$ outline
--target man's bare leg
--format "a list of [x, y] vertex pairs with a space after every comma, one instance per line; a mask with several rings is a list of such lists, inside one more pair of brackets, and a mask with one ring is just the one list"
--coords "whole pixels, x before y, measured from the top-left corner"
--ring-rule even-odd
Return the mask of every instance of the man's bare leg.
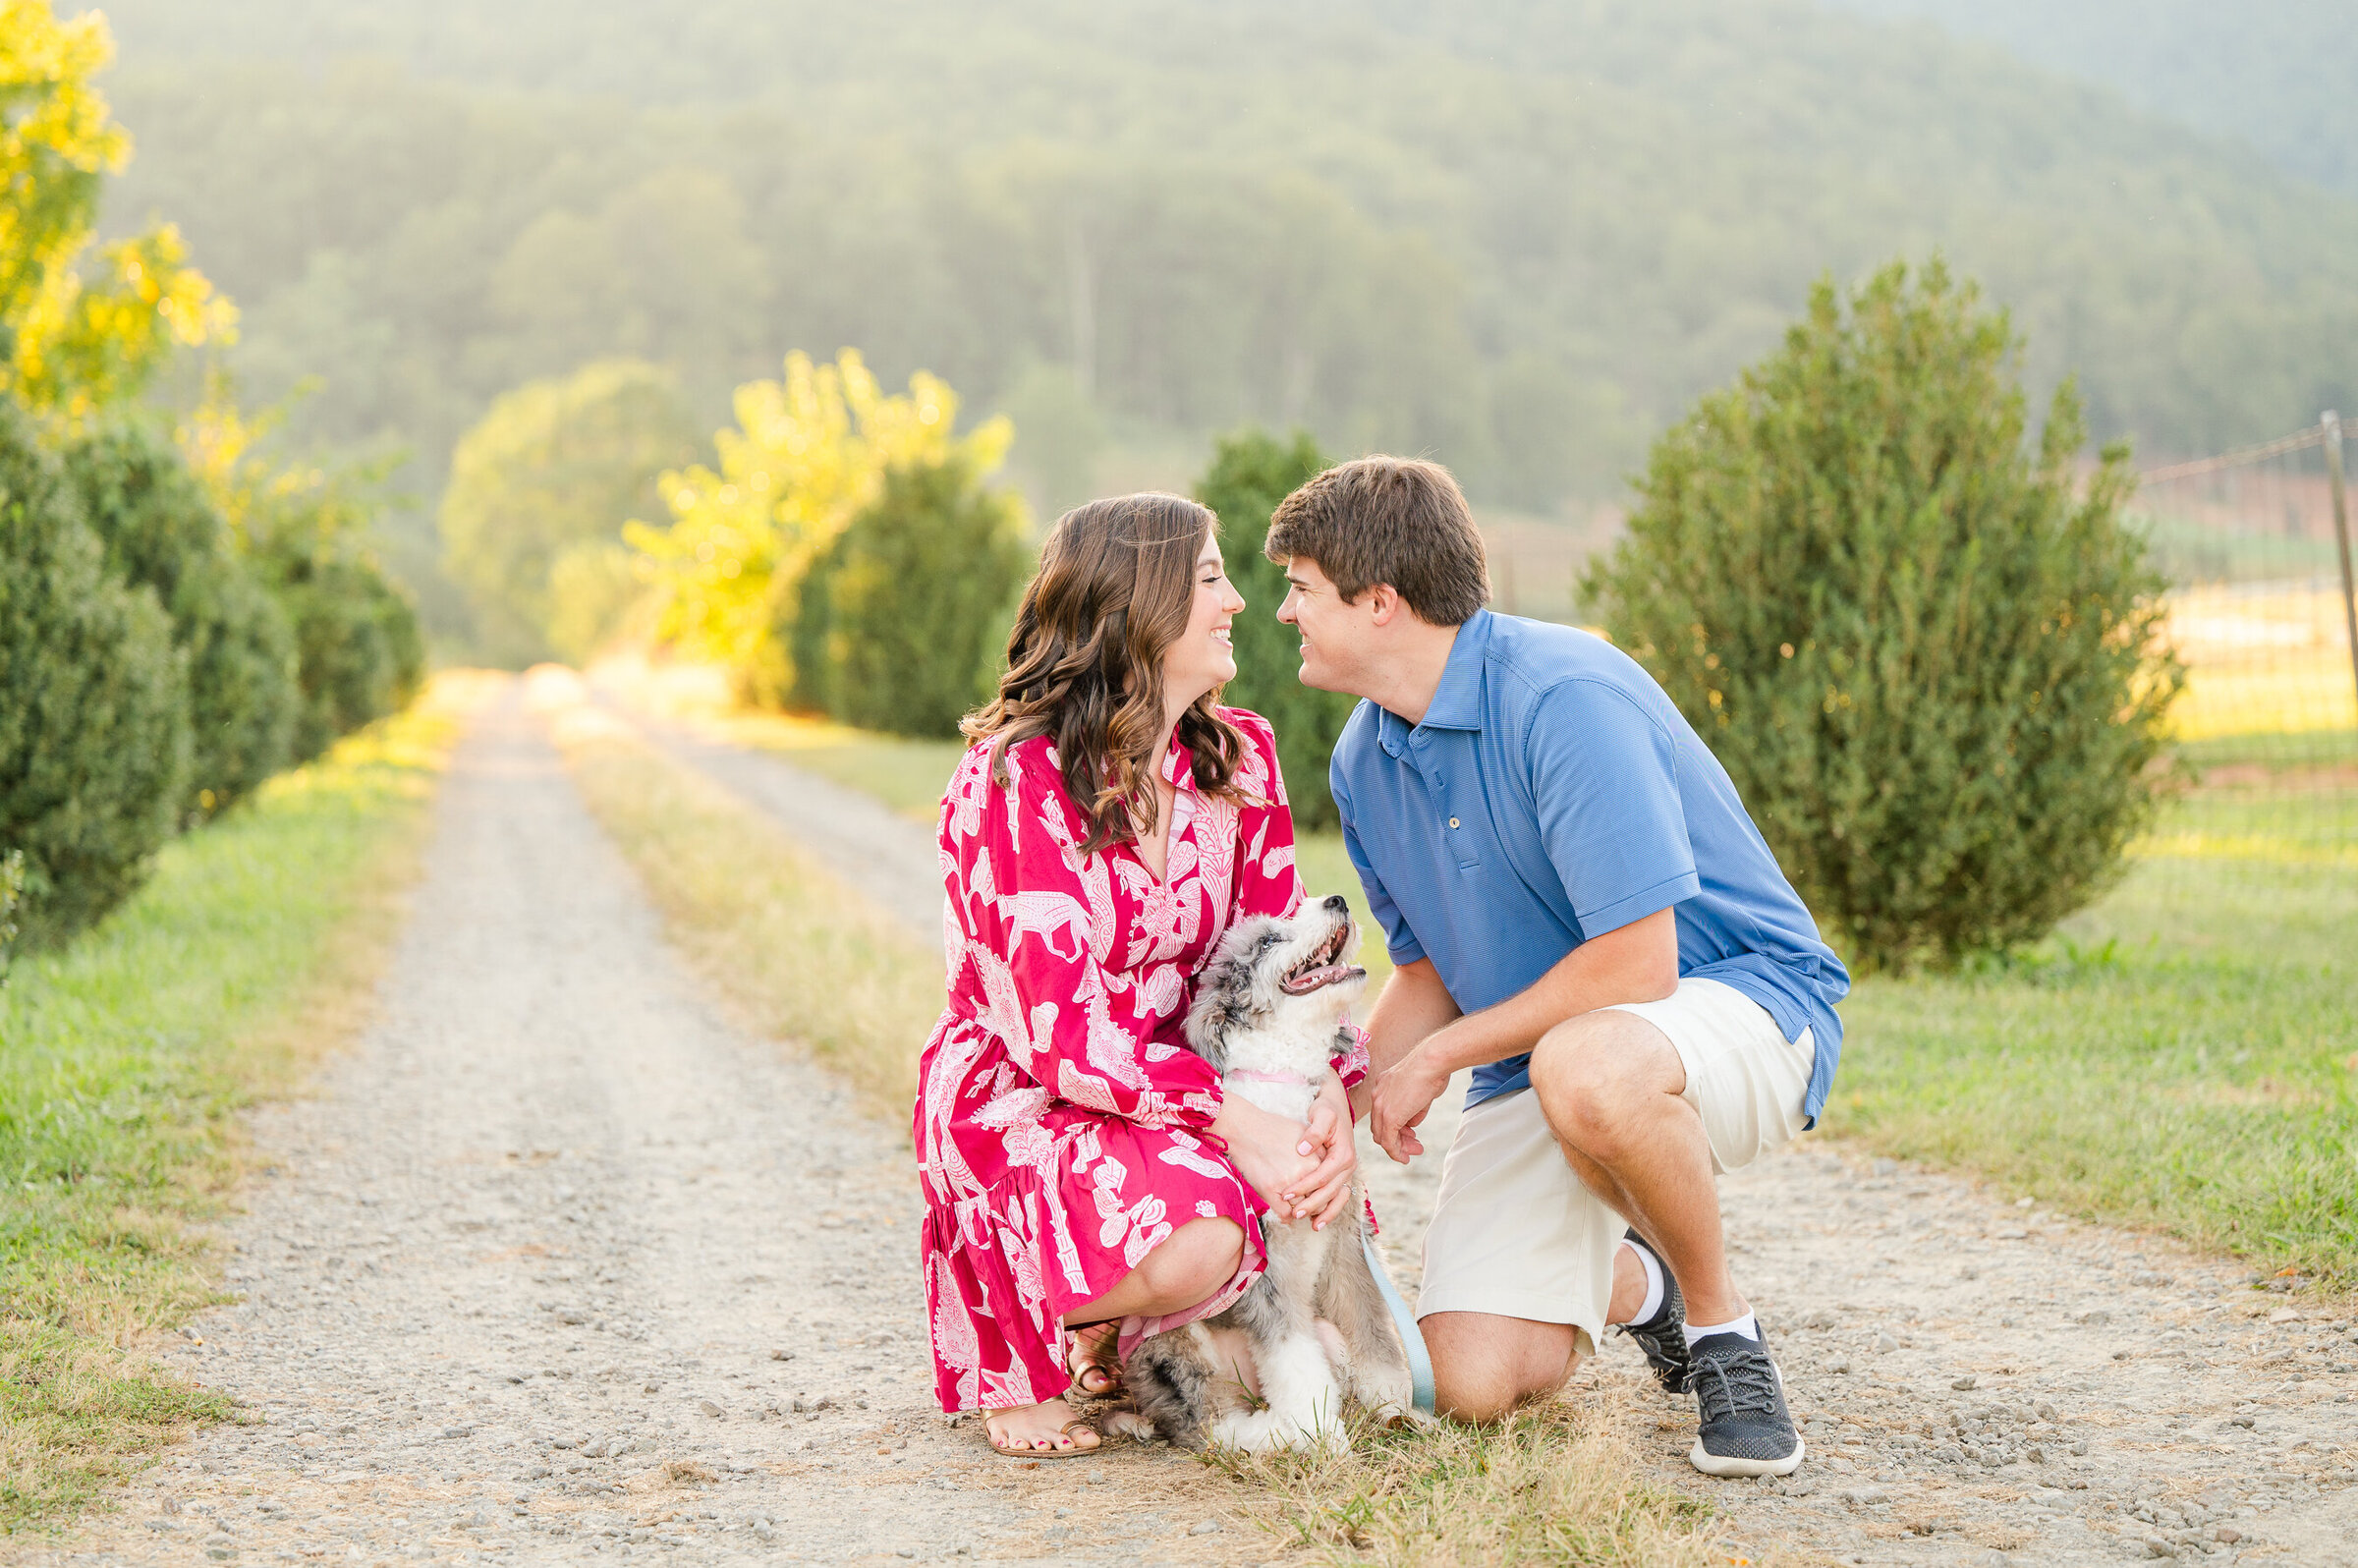
[[1623, 1216], [1667, 1260], [1684, 1293], [1689, 1321], [1713, 1325], [1739, 1319], [1752, 1310], [1735, 1287], [1726, 1260], [1711, 1151], [1699, 1113], [1684, 1098], [1686, 1072], [1668, 1038], [1651, 1023], [1630, 1013], [1605, 1009], [1570, 1020], [1544, 1036], [1532, 1060], [1532, 1083], [1568, 1162], [1584, 1185]]
[[[1442, 1312], [1424, 1316], [1419, 1322], [1434, 1372], [1437, 1412], [1460, 1421], [1479, 1422], [1499, 1419], [1521, 1405], [1558, 1390], [1578, 1365], [1574, 1326], [1471, 1312]], [[1626, 1321], [1644, 1302], [1648, 1285], [1642, 1268], [1624, 1246], [1616, 1248], [1608, 1321]]]

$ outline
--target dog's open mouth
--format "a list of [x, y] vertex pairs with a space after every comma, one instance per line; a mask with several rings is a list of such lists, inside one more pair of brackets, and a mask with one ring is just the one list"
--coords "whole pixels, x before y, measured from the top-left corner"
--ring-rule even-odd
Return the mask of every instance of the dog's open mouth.
[[1355, 978], [1365, 978], [1365, 970], [1342, 962], [1342, 949], [1351, 927], [1346, 924], [1337, 926], [1327, 941], [1285, 975], [1280, 981], [1281, 989], [1289, 994], [1305, 994], [1334, 983]]

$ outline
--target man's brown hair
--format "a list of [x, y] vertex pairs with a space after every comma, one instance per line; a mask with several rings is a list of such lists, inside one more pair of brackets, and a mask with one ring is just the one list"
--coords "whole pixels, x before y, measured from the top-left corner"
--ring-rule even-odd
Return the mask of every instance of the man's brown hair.
[[1300, 556], [1316, 562], [1348, 604], [1378, 584], [1389, 584], [1419, 618], [1431, 625], [1461, 625], [1481, 609], [1490, 596], [1483, 541], [1461, 491], [1446, 468], [1428, 461], [1373, 455], [1325, 470], [1286, 496], [1273, 513], [1263, 552], [1274, 562]]

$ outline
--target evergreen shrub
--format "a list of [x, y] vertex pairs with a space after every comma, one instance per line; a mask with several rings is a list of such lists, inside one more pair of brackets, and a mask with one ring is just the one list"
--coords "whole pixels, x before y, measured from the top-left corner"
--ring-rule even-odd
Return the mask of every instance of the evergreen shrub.
[[105, 914], [140, 885], [155, 851], [175, 829], [188, 773], [191, 743], [185, 657], [174, 644], [170, 619], [147, 588], [135, 588], [108, 571], [101, 543], [83, 518], [72, 487], [21, 410], [0, 401], [0, 857], [21, 852], [23, 887], [14, 916], [25, 948], [54, 945]]
[[1263, 430], [1248, 430], [1218, 439], [1212, 461], [1195, 486], [1195, 498], [1220, 518], [1220, 544], [1228, 574], [1247, 606], [1231, 630], [1239, 675], [1222, 690], [1221, 701], [1261, 713], [1274, 728], [1281, 768], [1298, 830], [1333, 828], [1340, 823], [1327, 783], [1332, 750], [1357, 700], [1304, 686], [1299, 679], [1300, 640], [1293, 628], [1274, 619], [1288, 588], [1282, 569], [1263, 554], [1271, 513], [1287, 494], [1330, 464], [1308, 434], [1299, 432], [1283, 442]]
[[175, 450], [137, 425], [118, 425], [76, 440], [64, 453], [65, 470], [117, 576], [152, 589], [173, 621], [175, 641], [187, 657], [193, 747], [183, 814], [197, 819], [225, 809], [288, 763], [300, 700], [294, 638], [285, 614], [237, 546], [231, 531]]
[[0, 983], [5, 983], [9, 960], [19, 928], [14, 917], [22, 895], [25, 873], [25, 859], [22, 851], [12, 850], [0, 854]]
[[1022, 506], [1012, 494], [983, 487], [970, 460], [958, 455], [893, 465], [884, 471], [880, 490], [800, 580], [788, 642], [794, 660], [793, 701], [857, 726], [915, 736], [955, 737], [961, 717], [995, 692], [998, 664], [1032, 557]]
[[257, 553], [276, 598], [293, 626], [301, 700], [293, 736], [293, 758], [300, 763], [320, 756], [335, 740], [404, 706], [419, 690], [425, 672], [424, 647], [415, 609], [368, 553], [344, 536], [283, 525], [262, 541]]
[[1656, 676], [1723, 762], [1787, 873], [1846, 955], [1868, 968], [1937, 964], [2033, 940], [2107, 885], [2154, 802], [2162, 718], [2183, 676], [2161, 643], [2162, 583], [2119, 514], [2134, 482], [2125, 447], [2107, 448], [2091, 474], [2075, 469], [2085, 432], [2074, 387], [2058, 388], [2036, 445], [2029, 444], [2018, 342], [2007, 319], [1935, 261], [1915, 277], [1895, 263], [1844, 297], [1824, 281], [1780, 349], [1700, 405], [1655, 446], [1624, 539], [1585, 582], [1610, 635]]

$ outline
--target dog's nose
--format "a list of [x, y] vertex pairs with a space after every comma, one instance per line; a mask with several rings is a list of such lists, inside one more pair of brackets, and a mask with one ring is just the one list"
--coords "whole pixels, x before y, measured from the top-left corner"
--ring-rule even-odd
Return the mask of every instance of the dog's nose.
[[1340, 915], [1347, 914], [1349, 906], [1346, 898], [1340, 894], [1327, 896], [1322, 902], [1323, 909], [1330, 914]]

